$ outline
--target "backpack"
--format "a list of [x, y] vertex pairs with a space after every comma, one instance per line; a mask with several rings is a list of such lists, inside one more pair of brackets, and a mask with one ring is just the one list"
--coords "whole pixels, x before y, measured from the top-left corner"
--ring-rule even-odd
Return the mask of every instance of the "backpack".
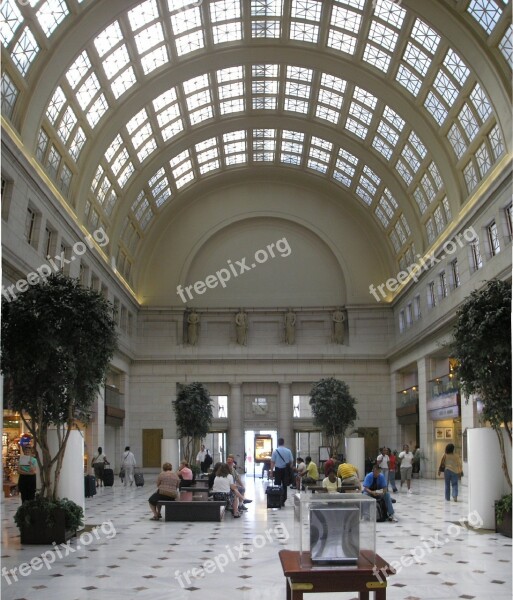
[[377, 498], [376, 501], [376, 522], [382, 522], [387, 521], [388, 517], [386, 504], [384, 498]]
[[213, 461], [212, 456], [207, 452], [206, 457], [205, 455], [204, 462], [205, 466], [209, 467], [212, 465]]

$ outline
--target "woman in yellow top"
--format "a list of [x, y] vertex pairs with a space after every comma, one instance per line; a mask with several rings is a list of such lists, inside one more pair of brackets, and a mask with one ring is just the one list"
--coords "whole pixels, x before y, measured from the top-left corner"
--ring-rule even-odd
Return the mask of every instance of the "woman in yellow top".
[[22, 503], [34, 499], [36, 491], [36, 480], [37, 460], [32, 455], [32, 448], [28, 447], [23, 447], [23, 452], [19, 458], [18, 469], [19, 478], [18, 481], [18, 487], [20, 494]]
[[450, 501], [450, 497], [451, 485], [452, 487], [452, 496], [454, 501], [457, 502], [458, 492], [458, 479], [463, 474], [462, 463], [460, 456], [454, 453], [455, 448], [454, 444], [451, 443], [447, 445], [439, 467], [438, 474], [439, 476], [443, 471], [445, 482], [445, 497], [446, 501]]

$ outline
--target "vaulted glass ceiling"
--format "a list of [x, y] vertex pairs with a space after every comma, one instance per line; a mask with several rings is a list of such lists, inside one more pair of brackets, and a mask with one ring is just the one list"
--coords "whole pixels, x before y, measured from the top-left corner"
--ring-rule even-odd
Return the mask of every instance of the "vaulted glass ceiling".
[[[129, 282], [137, 251], [154, 223], [179, 195], [202, 179], [233, 170], [277, 167], [305, 172], [340, 190], [341, 203], [351, 196], [379, 222], [401, 267], [414, 261], [415, 254], [432, 244], [505, 153], [511, 151], [507, 126], [512, 122], [494, 105], [509, 97], [512, 57], [511, 5], [503, 0], [434, 0], [430, 2], [377, 0], [211, 0], [158, 0], [111, 2], [100, 0], [3, 0], [2, 7], [2, 112], [82, 222], [92, 231], [101, 225], [112, 234], [110, 253], [116, 258], [118, 270]], [[472, 67], [480, 52], [486, 75]], [[501, 89], [489, 92], [485, 85], [493, 79]], [[76, 33], [87, 25], [87, 36]]]

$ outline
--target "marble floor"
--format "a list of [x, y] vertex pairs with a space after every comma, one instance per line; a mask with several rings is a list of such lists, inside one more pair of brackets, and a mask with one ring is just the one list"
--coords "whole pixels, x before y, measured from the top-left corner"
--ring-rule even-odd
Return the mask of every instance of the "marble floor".
[[[86, 500], [86, 530], [67, 547], [54, 550], [38, 546], [21, 546], [13, 515], [20, 502], [16, 496], [2, 501], [2, 600], [200, 600], [284, 600], [285, 584], [278, 557], [279, 549], [298, 549], [298, 522], [294, 520], [294, 506], [271, 510], [266, 509], [265, 481], [247, 477], [247, 496], [255, 499], [242, 519], [235, 519], [228, 513], [221, 523], [151, 522], [147, 499], [154, 490], [153, 475], [147, 475], [144, 488], [123, 488], [118, 480], [113, 488], [102, 488], [94, 498]], [[389, 579], [387, 598], [400, 600], [479, 599], [512, 600], [512, 548], [511, 539], [480, 529], [473, 530], [459, 524], [469, 518], [466, 488], [461, 489], [459, 503], [444, 501], [443, 481], [413, 480], [414, 494], [395, 493], [397, 523], [377, 523], [377, 551], [385, 560], [403, 565], [398, 573]], [[353, 599], [355, 593], [307, 594], [308, 600]], [[35, 561], [34, 568], [14, 577], [11, 570], [45, 553], [46, 563]], [[410, 559], [413, 552], [418, 560]], [[196, 566], [195, 577], [190, 573]]]

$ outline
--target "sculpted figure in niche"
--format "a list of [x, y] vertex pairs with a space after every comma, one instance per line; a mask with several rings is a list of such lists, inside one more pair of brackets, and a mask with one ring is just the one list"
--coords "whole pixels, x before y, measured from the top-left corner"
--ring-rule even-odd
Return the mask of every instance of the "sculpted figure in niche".
[[295, 332], [296, 316], [294, 312], [290, 308], [285, 316], [285, 340], [286, 344], [291, 345], [295, 344]]
[[188, 324], [187, 331], [188, 343], [193, 346], [197, 344], [199, 332], [199, 326], [200, 318], [198, 314], [193, 308], [188, 316], [187, 322]]
[[246, 346], [247, 342], [247, 338], [248, 320], [247, 314], [241, 309], [235, 316], [236, 332], [237, 343], [240, 345]]
[[338, 309], [333, 312], [332, 317], [333, 326], [332, 341], [336, 344], [344, 344], [344, 339], [345, 317], [341, 309]]

